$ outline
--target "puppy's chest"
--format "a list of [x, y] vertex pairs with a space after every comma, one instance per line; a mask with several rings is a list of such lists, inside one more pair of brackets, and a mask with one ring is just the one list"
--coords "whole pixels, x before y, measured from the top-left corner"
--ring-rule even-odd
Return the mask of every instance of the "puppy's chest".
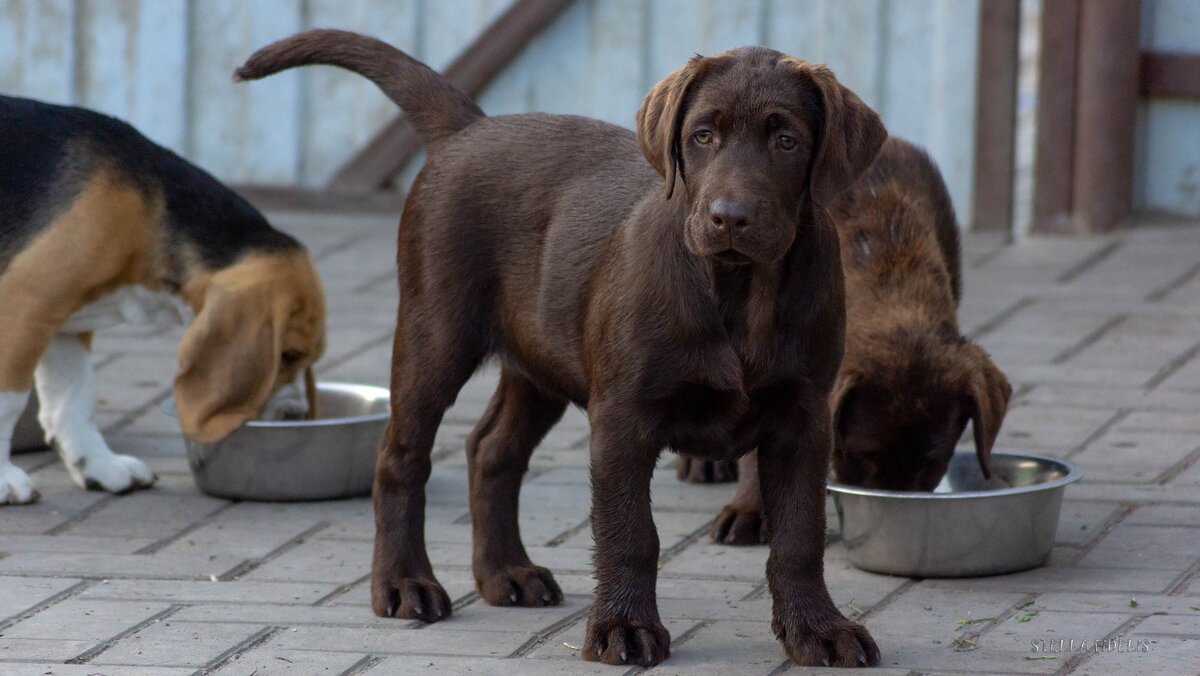
[[193, 311], [179, 297], [168, 292], [151, 290], [139, 285], [126, 285], [113, 291], [75, 311], [58, 329], [60, 333], [84, 333], [107, 329], [122, 325], [129, 325], [153, 327], [167, 327], [187, 325], [193, 317]]

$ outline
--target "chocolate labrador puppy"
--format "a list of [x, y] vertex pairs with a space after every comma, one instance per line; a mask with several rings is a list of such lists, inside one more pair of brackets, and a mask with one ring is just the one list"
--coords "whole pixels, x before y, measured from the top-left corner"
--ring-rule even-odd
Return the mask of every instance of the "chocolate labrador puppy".
[[443, 77], [381, 41], [350, 33], [318, 29], [293, 36], [258, 51], [237, 73], [253, 79], [298, 65], [321, 63], [345, 67], [372, 80], [403, 109], [429, 146], [429, 157], [407, 199], [399, 231], [399, 311], [392, 372], [392, 419], [379, 450], [374, 492], [376, 529], [371, 601], [376, 614], [435, 621], [450, 615], [450, 600], [432, 572], [423, 538], [424, 487], [430, 472], [430, 447], [444, 411], [485, 356], [500, 357], [500, 385], [468, 445], [475, 576], [479, 594], [490, 604], [537, 606], [560, 603], [562, 595], [550, 572], [531, 563], [518, 533], [518, 492], [532, 450], [571, 402], [587, 409], [591, 428], [592, 518], [596, 588], [582, 653], [585, 660], [651, 666], [669, 656], [670, 640], [657, 611], [655, 593], [659, 543], [651, 514], [649, 486], [656, 461], [663, 447], [722, 460], [759, 449], [764, 501], [777, 528], [766, 573], [774, 600], [773, 627], [791, 658], [801, 664], [876, 665], [880, 653], [864, 628], [839, 614], [823, 581], [824, 484], [832, 435], [827, 401], [841, 360], [844, 305], [837, 236], [822, 210], [868, 167], [887, 135], [877, 115], [825, 69], [765, 48], [744, 48], [693, 59], [654, 87], [637, 113], [637, 133], [587, 118], [538, 114], [489, 117]]
[[[968, 421], [973, 423], [976, 452], [983, 475], [990, 476], [988, 461], [1006, 411], [1012, 387], [983, 349], [960, 335], [955, 316], [961, 288], [959, 238], [954, 211], [939, 170], [925, 152], [901, 139], [890, 137], [864, 177], [829, 205], [840, 240], [846, 284], [847, 322], [845, 355], [830, 402], [835, 432], [833, 467], [839, 482], [889, 490], [930, 491], [939, 483]], [[692, 481], [717, 481], [736, 476], [740, 480], [734, 499], [717, 518], [710, 533], [716, 541], [732, 544], [752, 544], [765, 541], [767, 532], [753, 454], [746, 455], [737, 464], [680, 458], [680, 477]]]

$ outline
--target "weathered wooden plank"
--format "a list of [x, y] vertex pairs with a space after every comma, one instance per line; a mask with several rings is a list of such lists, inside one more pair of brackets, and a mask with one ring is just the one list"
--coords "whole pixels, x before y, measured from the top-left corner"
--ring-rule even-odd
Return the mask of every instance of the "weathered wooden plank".
[[645, 49], [647, 34], [648, 0], [587, 0], [591, 14], [590, 59], [590, 70], [586, 78], [590, 85], [591, 106], [589, 114], [603, 120], [631, 128], [635, 127], [635, 111], [649, 87]]
[[0, 0], [0, 93], [9, 94], [23, 94], [23, 74], [21, 65], [24, 37], [24, 15], [26, 3], [22, 0]]
[[736, 2], [720, 0], [653, 0], [650, 4], [650, 24], [651, 28], [650, 69], [651, 79], [655, 82], [680, 67], [695, 54], [709, 55], [725, 49], [759, 43], [762, 36], [762, 12], [761, 0], [747, 0]]
[[22, 70], [19, 92], [24, 96], [57, 103], [74, 103], [75, 55], [75, 5], [69, 0], [26, 0], [23, 5], [18, 36], [21, 46], [19, 60]]
[[824, 51], [827, 62], [842, 83], [854, 90], [865, 102], [879, 110], [882, 103], [882, 75], [880, 67], [885, 31], [883, 0], [840, 0], [829, 4], [826, 13], [825, 26], [826, 34]]
[[883, 51], [879, 108], [889, 132], [926, 146], [930, 145], [932, 136], [930, 111], [938, 105], [938, 99], [942, 93], [933, 82], [935, 57], [939, 36], [935, 32], [934, 10], [935, 0], [911, 0], [900, 3], [889, 3], [884, 7], [886, 29], [882, 46]]
[[530, 88], [529, 110], [541, 112], [592, 115], [591, 87], [586, 81], [591, 73], [591, 40], [589, 3], [577, 0], [559, 15], [529, 46]]
[[130, 121], [150, 138], [178, 152], [185, 152], [188, 121], [187, 112], [188, 88], [188, 0], [141, 0], [138, 8], [134, 46], [133, 79], [135, 83], [133, 99], [130, 105]]
[[981, 2], [974, 0], [942, 0], [938, 7], [939, 36], [937, 57], [933, 65], [935, 86], [940, 93], [936, 103], [927, 104], [933, 122], [931, 126], [934, 132], [928, 146], [943, 174], [959, 219], [960, 227], [969, 228], [973, 226], [975, 192], [974, 169], [977, 165], [977, 104], [980, 30]]
[[764, 6], [765, 18], [764, 22], [765, 30], [763, 44], [783, 52], [814, 63], [826, 63], [826, 48], [827, 32], [826, 28], [827, 12], [836, 10], [837, 1], [831, 4], [828, 0], [768, 0]]
[[[518, 0], [506, 11], [445, 70], [447, 77], [467, 93], [475, 95], [522, 50], [525, 44], [570, 4], [570, 0]], [[345, 191], [362, 191], [373, 190], [388, 182], [418, 147], [420, 142], [411, 126], [401, 119], [395, 119], [336, 173], [329, 185], [331, 189]]]
[[[1180, 99], [1154, 99], [1141, 102], [1139, 151], [1135, 171], [1135, 207], [1195, 218], [1200, 216], [1200, 101]], [[1142, 88], [1144, 93], [1153, 96], [1199, 96], [1197, 79], [1200, 73], [1200, 3], [1193, 0], [1143, 0], [1141, 49], [1156, 54], [1176, 54], [1180, 56], [1167, 60], [1142, 55]]]
[[[347, 156], [349, 150], [363, 145], [397, 114], [396, 106], [372, 83], [357, 75], [333, 68], [310, 68], [302, 70], [303, 118], [301, 165], [301, 183], [308, 186], [324, 185]], [[339, 28], [372, 34], [414, 55], [418, 51], [419, 11], [422, 0], [402, 0], [381, 3], [374, 0], [308, 0], [305, 28]]]
[[1076, 226], [1086, 232], [1102, 232], [1121, 227], [1131, 211], [1134, 179], [1134, 134], [1138, 96], [1139, 4], [1128, 0], [1088, 0], [1080, 4], [1075, 148], [1071, 213]]
[[1032, 231], [1040, 233], [1060, 232], [1070, 229], [1070, 207], [1073, 178], [1076, 74], [1078, 31], [1078, 0], [1047, 0], [1043, 5], [1041, 26], [1036, 144], [1034, 164]]
[[[1020, 11], [1020, 0], [990, 0], [982, 9], [980, 27], [975, 145], [976, 159], [974, 170], [974, 208], [969, 212], [960, 206], [960, 213], [970, 213], [973, 229], [987, 231], [1008, 232], [1012, 229], [1014, 210], [1014, 184], [1016, 157], [1016, 108]], [[949, 180], [954, 173], [943, 171]]]

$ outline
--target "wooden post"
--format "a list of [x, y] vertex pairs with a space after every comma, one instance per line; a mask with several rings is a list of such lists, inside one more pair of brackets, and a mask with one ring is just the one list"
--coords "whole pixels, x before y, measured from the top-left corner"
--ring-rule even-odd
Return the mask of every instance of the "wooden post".
[[1074, 173], [1071, 208], [1076, 227], [1085, 232], [1106, 232], [1121, 226], [1132, 209], [1136, 112], [1139, 88], [1139, 34], [1140, 0], [1086, 0], [1080, 4], [1076, 125], [1074, 144]]
[[1079, 0], [1045, 0], [1042, 6], [1036, 139], [1035, 145], [1032, 230], [1037, 233], [1069, 232], [1073, 173], [1076, 84], [1076, 60]]
[[971, 223], [973, 230], [1010, 232], [1013, 219], [1017, 88], [1019, 47], [1020, 0], [987, 0], [981, 4], [977, 101], [976, 108], [976, 152], [974, 172], [974, 203]]

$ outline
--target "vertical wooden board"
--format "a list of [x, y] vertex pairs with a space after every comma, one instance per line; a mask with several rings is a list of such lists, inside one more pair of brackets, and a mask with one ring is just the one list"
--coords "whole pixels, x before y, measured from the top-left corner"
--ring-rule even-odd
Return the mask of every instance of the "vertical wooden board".
[[75, 103], [75, 97], [75, 19], [74, 4], [69, 0], [25, 0], [22, 25], [18, 30], [23, 36], [20, 60], [22, 71], [20, 95], [56, 103]]
[[1200, 216], [1200, 103], [1180, 100], [1152, 100], [1143, 105], [1145, 120], [1138, 171], [1141, 194], [1136, 196], [1136, 206], [1195, 218]]
[[591, 76], [590, 14], [589, 7], [592, 0], [576, 0], [546, 28], [527, 49], [530, 54], [530, 109], [534, 111], [564, 114], [591, 115], [591, 89], [586, 80]]
[[76, 76], [76, 100], [80, 105], [128, 120], [133, 87], [131, 62], [133, 57], [133, 34], [136, 30], [137, 0], [93, 0], [78, 5], [78, 55], [78, 70]]
[[[298, 180], [302, 118], [299, 73], [285, 73], [266, 80], [256, 89], [251, 89], [248, 123], [249, 127], [242, 163], [247, 180], [257, 183], [276, 184], [292, 184]], [[257, 0], [246, 5], [249, 12], [249, 48], [226, 72], [231, 73], [240, 62], [257, 48], [299, 31], [302, 26], [301, 0]], [[238, 86], [227, 80], [226, 88]]]
[[882, 101], [880, 62], [883, 58], [882, 43], [885, 33], [883, 0], [840, 0], [828, 4], [825, 17], [825, 60], [841, 82], [854, 91], [867, 103], [878, 110]]
[[1146, 50], [1196, 52], [1200, 51], [1200, 3], [1195, 0], [1142, 0], [1142, 48]]
[[[767, 46], [814, 63], [824, 63], [826, 59], [826, 14], [831, 4], [829, 0], [767, 0], [765, 7], [765, 34], [763, 43]], [[836, 0], [832, 4], [837, 6]]]
[[[1161, 211], [1192, 217], [1200, 217], [1200, 104], [1194, 101], [1151, 99], [1140, 104], [1138, 150], [1135, 168], [1135, 207]], [[1143, 50], [1200, 52], [1200, 3], [1193, 0], [1142, 0], [1142, 31], [1141, 46]]]
[[[398, 113], [397, 107], [372, 83], [358, 75], [339, 69], [319, 67], [303, 70], [304, 126], [302, 132], [301, 183], [311, 186], [323, 185], [343, 162]], [[372, 34], [413, 55], [417, 49], [417, 39], [419, 0], [380, 3], [373, 0], [307, 0], [306, 28], [339, 28]]]
[[[240, 166], [241, 149], [246, 141], [249, 99], [252, 89], [270, 85], [257, 83], [232, 85], [229, 73], [250, 53], [242, 2], [235, 0], [206, 0], [192, 4], [193, 25], [189, 27], [189, 70], [190, 76], [188, 157], [223, 180], [245, 181], [247, 176]], [[274, 77], [297, 78], [295, 73], [285, 73]]]
[[885, 7], [887, 28], [883, 45], [880, 104], [877, 108], [890, 132], [923, 146], [931, 145], [930, 114], [938, 105], [937, 97], [941, 93], [934, 88], [933, 74], [937, 39], [933, 17], [935, 0], [908, 0], [903, 2], [889, 1]]
[[531, 77], [532, 67], [532, 48], [528, 47], [515, 58], [484, 90], [476, 100], [487, 115], [513, 114], [531, 111], [532, 87]]
[[187, 0], [140, 0], [136, 21], [135, 52], [133, 67], [134, 83], [130, 108], [130, 120], [148, 137], [178, 152], [185, 152], [187, 135], [188, 4]]
[[708, 55], [727, 49], [762, 42], [762, 0], [743, 0], [736, 2], [721, 0], [652, 0], [650, 6], [650, 80], [655, 82], [680, 67], [695, 54]]
[[978, 0], [938, 0], [936, 17], [938, 41], [933, 74], [937, 103], [929, 106], [932, 119], [929, 147], [943, 174], [961, 225], [965, 226], [973, 207], [973, 189], [972, 180], [975, 157], [975, 117], [978, 63], [978, 50], [980, 5]]
[[24, 20], [25, 4], [24, 0], [0, 0], [0, 93], [11, 95], [24, 95], [23, 88], [22, 55], [24, 51]]
[[512, 4], [513, 0], [423, 0], [419, 59], [427, 63], [436, 70], [441, 71], [471, 43], [483, 29]]
[[300, 0], [264, 0], [248, 3], [231, 0], [205, 0], [193, 4], [194, 25], [191, 32], [191, 76], [190, 109], [192, 124], [189, 142], [190, 154], [198, 163], [227, 181], [283, 184], [295, 182], [298, 172], [300, 115], [299, 102], [300, 72], [288, 71], [254, 83], [234, 84], [230, 78], [234, 69], [257, 48], [298, 30], [300, 26]]
[[591, 67], [589, 76], [591, 99], [591, 115], [611, 123], [631, 128], [635, 127], [635, 112], [647, 89], [643, 81], [647, 56], [644, 52], [647, 36], [643, 19], [648, 12], [647, 3], [654, 0], [590, 0], [591, 22], [590, 51]]

